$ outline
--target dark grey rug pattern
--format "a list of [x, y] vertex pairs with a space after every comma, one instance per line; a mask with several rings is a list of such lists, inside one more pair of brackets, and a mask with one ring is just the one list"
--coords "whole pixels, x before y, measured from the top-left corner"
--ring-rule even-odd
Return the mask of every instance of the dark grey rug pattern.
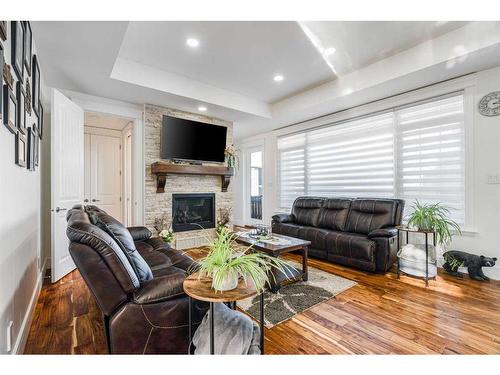
[[[306, 310], [337, 295], [342, 292], [356, 285], [356, 282], [319, 270], [315, 268], [309, 267], [309, 280], [306, 282], [301, 281], [283, 286], [276, 295], [266, 290], [264, 298], [265, 308], [265, 324], [268, 329], [291, 318], [297, 314]], [[258, 295], [254, 297], [238, 302], [238, 306], [255, 319], [258, 320], [260, 316], [260, 299]], [[301, 266], [291, 262], [296, 268]]]

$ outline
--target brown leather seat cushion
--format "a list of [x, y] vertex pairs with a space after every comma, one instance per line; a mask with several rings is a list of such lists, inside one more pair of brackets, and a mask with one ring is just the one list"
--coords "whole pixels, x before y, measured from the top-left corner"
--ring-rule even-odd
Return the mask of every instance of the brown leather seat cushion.
[[374, 262], [375, 256], [375, 241], [368, 239], [366, 235], [345, 232], [331, 231], [325, 236], [325, 244], [329, 255], [335, 255], [372, 262]]

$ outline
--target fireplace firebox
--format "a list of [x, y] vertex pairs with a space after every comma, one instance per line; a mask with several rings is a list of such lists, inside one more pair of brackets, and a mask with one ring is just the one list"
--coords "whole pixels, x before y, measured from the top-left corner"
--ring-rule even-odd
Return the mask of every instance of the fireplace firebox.
[[215, 228], [215, 193], [194, 193], [192, 194], [172, 194], [173, 201], [172, 204], [172, 228], [174, 232], [178, 232], [211, 228]]

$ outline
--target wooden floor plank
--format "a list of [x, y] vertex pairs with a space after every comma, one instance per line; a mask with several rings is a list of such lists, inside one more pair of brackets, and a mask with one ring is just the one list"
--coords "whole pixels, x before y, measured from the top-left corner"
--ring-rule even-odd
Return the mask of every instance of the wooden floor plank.
[[[428, 288], [419, 280], [404, 276], [399, 279], [391, 272], [381, 275], [372, 274], [318, 260], [310, 259], [310, 266], [358, 282], [356, 286], [270, 329], [265, 330], [266, 354], [484, 354], [500, 354], [500, 281], [483, 282], [473, 281], [466, 276], [458, 279], [441, 272]], [[102, 316], [90, 292], [78, 271], [74, 271], [55, 284], [45, 282], [37, 302], [24, 353], [35, 354], [103, 354], [107, 352]], [[195, 257], [201, 253], [195, 248], [188, 252]], [[299, 257], [291, 254], [290, 259], [298, 261]]]

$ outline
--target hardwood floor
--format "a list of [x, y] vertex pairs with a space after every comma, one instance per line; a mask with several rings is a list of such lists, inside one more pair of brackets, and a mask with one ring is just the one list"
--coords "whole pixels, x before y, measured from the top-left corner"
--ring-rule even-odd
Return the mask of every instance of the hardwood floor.
[[[309, 265], [355, 281], [358, 285], [266, 331], [266, 354], [484, 354], [500, 354], [500, 281], [482, 282], [472, 281], [466, 276], [461, 280], [440, 272], [436, 281], [430, 281], [430, 287], [426, 290], [423, 281], [402, 276], [398, 281], [395, 274], [374, 275], [312, 259]], [[74, 271], [57, 283], [44, 285], [37, 306], [25, 349], [26, 354], [48, 353], [53, 354], [98, 354], [107, 352], [100, 312], [78, 271]], [[291, 258], [300, 259], [292, 254]]]

